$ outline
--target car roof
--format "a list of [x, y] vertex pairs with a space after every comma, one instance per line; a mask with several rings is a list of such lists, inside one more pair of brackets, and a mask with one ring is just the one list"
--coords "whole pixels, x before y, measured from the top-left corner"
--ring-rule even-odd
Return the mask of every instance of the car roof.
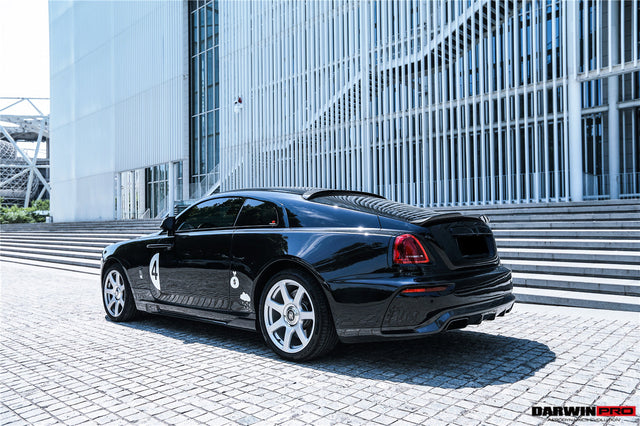
[[337, 195], [353, 195], [368, 196], [383, 199], [385, 198], [377, 194], [367, 192], [347, 190], [342, 190], [322, 188], [312, 187], [284, 187], [264, 188], [248, 188], [238, 189], [212, 194], [209, 197], [215, 197], [228, 195], [247, 196], [269, 195], [271, 196], [280, 194], [284, 194], [300, 196], [307, 201], [317, 197]]
[[461, 213], [450, 213], [442, 214], [430, 209], [410, 205], [390, 200], [376, 194], [358, 191], [340, 190], [321, 188], [279, 187], [281, 188], [252, 188], [235, 190], [214, 194], [216, 196], [267, 197], [272, 201], [286, 203], [287, 207], [294, 208], [301, 203], [312, 202], [316, 204], [337, 206], [364, 214], [370, 214], [415, 224], [421, 224], [436, 217], [453, 216], [459, 216]]

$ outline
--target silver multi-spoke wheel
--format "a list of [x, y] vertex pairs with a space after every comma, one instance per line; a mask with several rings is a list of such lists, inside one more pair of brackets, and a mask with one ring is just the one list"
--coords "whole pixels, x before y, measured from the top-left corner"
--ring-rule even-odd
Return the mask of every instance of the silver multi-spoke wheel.
[[314, 332], [316, 321], [313, 303], [310, 296], [301, 284], [291, 279], [284, 279], [275, 283], [268, 292], [264, 305], [264, 317], [266, 330], [269, 338], [277, 348], [287, 353], [296, 353], [304, 349], [309, 344]]
[[124, 280], [122, 276], [118, 270], [113, 269], [106, 275], [103, 290], [103, 295], [106, 309], [109, 314], [114, 317], [117, 317], [121, 315], [125, 306], [125, 300], [126, 290]]
[[332, 350], [338, 342], [338, 338], [333, 322], [329, 305], [320, 283], [312, 274], [296, 269], [287, 269], [279, 272], [270, 278], [261, 293], [259, 308], [259, 325], [266, 342], [277, 355], [287, 360], [298, 361], [309, 360], [322, 356]]

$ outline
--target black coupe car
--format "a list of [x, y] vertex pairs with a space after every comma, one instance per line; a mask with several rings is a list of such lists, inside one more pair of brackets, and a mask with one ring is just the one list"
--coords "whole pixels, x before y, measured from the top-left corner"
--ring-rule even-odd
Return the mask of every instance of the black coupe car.
[[510, 270], [501, 265], [492, 232], [484, 220], [455, 213], [440, 213], [391, 201], [374, 194], [324, 189], [256, 189], [219, 193], [201, 200], [177, 216], [164, 219], [159, 233], [107, 246], [102, 255], [102, 292], [105, 311], [112, 321], [128, 321], [139, 311], [191, 318], [245, 329], [260, 330], [266, 341], [279, 356], [292, 360], [306, 360], [326, 354], [340, 341], [347, 342], [413, 338], [491, 320], [510, 311], [514, 303]]

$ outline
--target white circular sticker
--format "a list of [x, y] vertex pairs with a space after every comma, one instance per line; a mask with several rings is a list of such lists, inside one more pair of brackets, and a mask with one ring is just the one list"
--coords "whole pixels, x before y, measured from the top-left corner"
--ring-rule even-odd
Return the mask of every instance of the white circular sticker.
[[235, 271], [233, 271], [233, 276], [230, 281], [230, 285], [233, 289], [237, 289], [239, 286], [239, 280], [236, 275], [238, 273]]
[[160, 284], [159, 271], [159, 253], [156, 253], [152, 258], [149, 267], [149, 273], [153, 284], [156, 288], [157, 290], [161, 290]]

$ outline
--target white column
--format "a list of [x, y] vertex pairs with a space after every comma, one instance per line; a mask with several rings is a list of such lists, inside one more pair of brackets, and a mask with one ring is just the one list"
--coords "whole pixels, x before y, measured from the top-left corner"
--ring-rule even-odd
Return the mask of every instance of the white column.
[[370, 94], [370, 63], [369, 58], [371, 45], [369, 40], [371, 21], [370, 13], [371, 3], [364, 2], [360, 4], [360, 27], [362, 30], [360, 38], [361, 43], [360, 48], [361, 62], [361, 82], [362, 92], [360, 109], [361, 107], [362, 131], [361, 135], [362, 141], [362, 150], [361, 152], [363, 165], [362, 172], [363, 174], [362, 179], [363, 183], [361, 188], [355, 188], [370, 192], [373, 190], [371, 168], [372, 170], [371, 151], [370, 120], [371, 115]]
[[[619, 110], [617, 105], [619, 88], [618, 81], [618, 76], [615, 75], [608, 78], [608, 130], [609, 152], [609, 167], [610, 199], [619, 199], [620, 195], [620, 146], [619, 123], [620, 123]], [[616, 65], [619, 61], [619, 49], [620, 33], [619, 29], [620, 5], [619, 1], [609, 1], [610, 13], [609, 22], [612, 28], [609, 28], [610, 45], [610, 65]]]
[[166, 205], [169, 212], [169, 216], [173, 216], [173, 211], [175, 195], [176, 182], [175, 163], [169, 161], [168, 166], [168, 188], [166, 198]]
[[581, 99], [580, 88], [580, 83], [577, 79], [578, 65], [577, 52], [579, 48], [578, 37], [578, 1], [571, 1], [564, 4], [566, 8], [566, 13], [565, 17], [567, 24], [567, 60], [568, 82], [567, 86], [568, 90], [567, 98], [568, 106], [569, 169], [570, 181], [569, 194], [571, 201], [583, 201], [583, 195], [582, 139]]
[[116, 215], [115, 219], [117, 220], [123, 218], [122, 213], [122, 186], [121, 175], [120, 171], [115, 173], [116, 196]]
[[[190, 198], [190, 189], [189, 166], [189, 160], [184, 160], [183, 162], [182, 173], [183, 171], [182, 180], [183, 184], [182, 193], [182, 199], [185, 200], [189, 200]], [[222, 174], [219, 175], [222, 177]]]

